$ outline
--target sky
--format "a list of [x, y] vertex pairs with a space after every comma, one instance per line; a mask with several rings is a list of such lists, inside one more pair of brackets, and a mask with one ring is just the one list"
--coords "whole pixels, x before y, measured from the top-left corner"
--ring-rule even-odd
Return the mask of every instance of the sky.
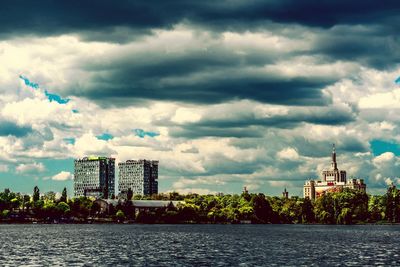
[[71, 196], [73, 187], [73, 159], [91, 155], [112, 156], [119, 162], [131, 159], [146, 159], [159, 160], [159, 192], [240, 193], [245, 185], [250, 192], [280, 195], [285, 186], [291, 195], [302, 195], [302, 186], [307, 179], [319, 179], [322, 170], [329, 167], [332, 143], [336, 143], [338, 167], [347, 171], [348, 177], [364, 178], [370, 194], [383, 194], [388, 184], [400, 182], [400, 78], [400, 38], [398, 34], [400, 3], [396, 1], [245, 0], [197, 1], [79, 1], [79, 5], [69, 1], [4, 1], [0, 6], [0, 187], [31, 194], [33, 186], [38, 185], [42, 192], [51, 191], [59, 192], [66, 186]]

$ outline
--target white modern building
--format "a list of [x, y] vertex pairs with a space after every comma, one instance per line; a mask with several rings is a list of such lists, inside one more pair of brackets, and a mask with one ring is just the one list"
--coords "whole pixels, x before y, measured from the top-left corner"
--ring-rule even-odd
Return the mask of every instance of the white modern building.
[[107, 198], [112, 197], [115, 193], [115, 158], [99, 157], [86, 157], [81, 159], [76, 159], [74, 162], [74, 194], [76, 197], [83, 196], [90, 196], [98, 198]]
[[119, 188], [120, 196], [125, 196], [130, 188], [134, 195], [150, 195], [158, 193], [158, 161], [150, 160], [129, 160], [118, 164], [119, 170]]

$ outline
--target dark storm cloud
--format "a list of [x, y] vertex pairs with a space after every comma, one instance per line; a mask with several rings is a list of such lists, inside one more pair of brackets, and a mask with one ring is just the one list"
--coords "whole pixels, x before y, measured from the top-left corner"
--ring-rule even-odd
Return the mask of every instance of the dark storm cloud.
[[[363, 26], [359, 25], [351, 27], [339, 26], [323, 32], [321, 32], [313, 45], [315, 47], [308, 53], [315, 55], [320, 54], [328, 57], [325, 61], [330, 61], [339, 60], [359, 62], [361, 65], [368, 66], [379, 69], [384, 69], [398, 63], [400, 59], [400, 37], [393, 31], [388, 33], [382, 26]], [[397, 23], [400, 23], [399, 19]]]
[[[332, 145], [325, 141], [320, 141], [304, 139], [304, 138], [299, 137], [294, 140], [299, 153], [304, 156], [311, 157], [326, 157], [330, 155], [332, 150]], [[367, 152], [369, 151], [368, 143], [364, 143], [360, 140], [354, 137], [348, 136], [343, 136], [338, 140], [332, 140], [332, 143], [335, 143], [337, 150], [336, 148], [338, 154], [344, 153], [348, 153]]]
[[177, 23], [184, 21], [200, 25], [231, 30], [246, 29], [250, 25], [261, 24], [266, 21], [271, 21], [285, 23], [296, 23], [309, 26], [328, 27], [339, 24], [383, 23], [387, 22], [387, 18], [397, 16], [399, 8], [399, 1], [379, 1], [370, 0], [358, 1], [324, 1], [308, 0], [304, 1], [290, 0], [275, 0], [263, 1], [259, 0], [247, 1], [186, 1], [182, 0], [164, 1], [120, 1], [116, 2], [103, 0], [95, 1], [83, 0], [78, 2], [74, 1], [55, 1], [51, 0], [33, 1], [14, 0], [12, 1], [2, 1], [0, 15], [0, 31], [3, 35], [12, 34], [27, 34], [48, 35], [75, 32], [108, 32], [117, 27], [127, 27], [143, 33], [154, 28], [168, 28]]
[[214, 154], [204, 162], [204, 168], [208, 171], [200, 175], [204, 175], [229, 174], [252, 174], [257, 170], [263, 167], [265, 163], [265, 159], [258, 158], [258, 159], [251, 161], [232, 160], [221, 153], [222, 154]]
[[167, 84], [160, 80], [150, 80], [146, 77], [133, 76], [131, 73], [123, 71], [114, 76], [109, 79], [101, 81], [101, 78], [96, 78], [93, 83], [89, 83], [88, 87], [78, 88], [79, 91], [71, 92], [77, 96], [83, 96], [101, 102], [107, 101], [108, 97], [121, 98], [130, 98], [139, 100], [143, 99], [152, 100], [164, 100], [188, 102], [202, 104], [220, 103], [226, 101], [245, 99], [251, 99], [266, 103], [282, 104], [287, 105], [325, 105], [331, 101], [322, 94], [321, 90], [333, 82], [323, 80], [308, 78], [290, 78], [246, 76], [242, 77], [231, 77], [227, 69], [224, 76], [196, 82], [188, 80], [182, 83], [180, 82]]
[[305, 137], [299, 136], [288, 136], [275, 131], [266, 131], [266, 136], [262, 138], [249, 138], [233, 139], [229, 141], [229, 144], [241, 149], [248, 149], [265, 148], [270, 158], [274, 158], [277, 152], [288, 147], [296, 148], [299, 155], [314, 158], [325, 158], [329, 159], [332, 151], [332, 143], [335, 143], [338, 156], [345, 154], [361, 153], [369, 151], [369, 142], [363, 142], [352, 136], [342, 136], [339, 138], [333, 138], [329, 140], [317, 140], [311, 137], [307, 138], [307, 132], [304, 132]]
[[[305, 73], [292, 77], [285, 77], [279, 74], [266, 72], [263, 67], [274, 66], [281, 60], [290, 60], [299, 55], [308, 55], [318, 59], [319, 64], [330, 64], [340, 60], [357, 62], [362, 65], [380, 69], [394, 66], [400, 59], [400, 43], [398, 37], [379, 34], [380, 27], [368, 28], [355, 26], [354, 28], [344, 27], [339, 27], [323, 31], [317, 31], [315, 40], [311, 42], [309, 50], [305, 51], [297, 51], [295, 46], [291, 52], [258, 51], [255, 47], [240, 54], [231, 47], [222, 45], [206, 45], [207, 49], [202, 50], [196, 47], [183, 47], [181, 52], [167, 53], [163, 50], [155, 51], [126, 51], [97, 59], [83, 60], [79, 67], [90, 74], [88, 79], [70, 87], [67, 93], [92, 99], [104, 105], [115, 103], [119, 105], [132, 104], [127, 98], [141, 102], [145, 100], [162, 100], [188, 102], [204, 104], [217, 103], [241, 99], [251, 99], [265, 103], [289, 105], [325, 105], [330, 103], [330, 99], [322, 94], [322, 89], [337, 82], [341, 77], [318, 75], [318, 64], [314, 73]], [[354, 74], [348, 73], [349, 78], [354, 79]], [[114, 101], [107, 101], [112, 97]]]
[[228, 47], [211, 45], [204, 51], [197, 47], [188, 47], [179, 52], [169, 53], [162, 51], [137, 51], [123, 50], [119, 53], [96, 59], [83, 61], [80, 67], [87, 71], [90, 75], [88, 80], [72, 86], [69, 90], [69, 94], [86, 97], [102, 103], [110, 103], [109, 97], [123, 100], [127, 98], [141, 100], [166, 100], [208, 104], [241, 99], [251, 99], [266, 103], [293, 105], [325, 105], [331, 101], [321, 93], [321, 89], [337, 81], [338, 77], [320, 75], [315, 77], [313, 73], [305, 74], [300, 77], [287, 77], [273, 73], [266, 72], [262, 67], [268, 65], [272, 66], [278, 58], [284, 58], [288, 55], [269, 52], [262, 53], [256, 49], [240, 54]]
[[37, 131], [33, 131], [25, 136], [23, 140], [23, 143], [24, 149], [30, 149], [35, 148], [42, 149], [45, 142], [47, 141], [51, 141], [55, 138], [54, 137], [53, 133], [50, 127], [45, 127], [41, 132]]
[[[146, 34], [153, 34], [153, 29], [172, 29], [180, 22], [190, 29], [205, 28], [216, 41], [221, 31], [244, 32], [261, 32], [268, 30], [296, 40], [306, 32], [313, 32], [315, 36], [306, 50], [287, 52], [273, 52], [257, 51], [253, 48], [240, 55], [229, 46], [207, 47], [206, 52], [198, 52], [189, 45], [176, 54], [159, 51], [129, 51], [125, 54], [82, 61], [74, 67], [87, 73], [88, 80], [78, 81], [67, 88], [65, 93], [92, 99], [103, 105], [130, 105], [134, 102], [143, 103], [147, 100], [175, 101], [208, 104], [244, 99], [250, 99], [265, 103], [289, 105], [327, 105], [332, 101], [322, 93], [322, 89], [338, 81], [340, 77], [328, 77], [310, 73], [289, 77], [256, 70], [268, 66], [273, 66], [279, 61], [292, 59], [297, 55], [321, 56], [323, 63], [327, 64], [341, 60], [353, 60], [372, 67], [382, 68], [399, 61], [400, 55], [396, 28], [398, 24], [397, 13], [400, 6], [397, 1], [314, 1], [277, 0], [263, 1], [186, 1], [182, 0], [166, 1], [79, 1], [79, 5], [72, 1], [17, 1], [2, 1], [0, 12], [0, 37], [7, 38], [26, 34], [44, 36], [67, 33], [78, 34], [82, 39], [124, 43], [130, 42]], [[325, 122], [315, 118], [315, 123], [336, 125], [335, 121]], [[298, 32], [292, 29], [300, 25]]]
[[32, 128], [27, 126], [20, 126], [12, 122], [8, 121], [3, 121], [1, 122], [0, 123], [0, 136], [8, 136], [23, 137], [32, 132]]
[[226, 137], [247, 138], [252, 138], [263, 137], [263, 132], [257, 129], [239, 127], [237, 128], [228, 128], [230, 129], [221, 128], [198, 126], [191, 125], [191, 126], [174, 127], [170, 128], [170, 133], [169, 131], [170, 136], [181, 138], [179, 137], [194, 139], [192, 138], [214, 137]]
[[[157, 122], [161, 125], [172, 125], [170, 135], [176, 137], [195, 138], [199, 138], [207, 136], [220, 137], [253, 138], [258, 138], [264, 136], [266, 127], [271, 128], [291, 129], [296, 127], [303, 123], [323, 125], [343, 125], [355, 121], [356, 115], [350, 110], [345, 110], [338, 108], [329, 108], [311, 109], [301, 111], [297, 110], [289, 111], [288, 114], [271, 116], [263, 118], [259, 118], [253, 113], [244, 110], [239, 113], [231, 115], [227, 118], [215, 117], [207, 117], [197, 122], [187, 123], [180, 125], [173, 124], [172, 122]], [[355, 141], [354, 145], [360, 143]], [[226, 114], [221, 115], [226, 116]]]
[[272, 116], [264, 118], [257, 118], [255, 114], [244, 112], [237, 117], [233, 117], [226, 119], [205, 119], [199, 122], [185, 125], [195, 126], [224, 128], [241, 127], [254, 125], [274, 127], [279, 128], [292, 128], [292, 126], [305, 122], [314, 124], [329, 125], [341, 125], [346, 124], [355, 120], [355, 115], [349, 111], [342, 110], [334, 108], [325, 108], [323, 109], [298, 111], [300, 110], [289, 111], [288, 114]]

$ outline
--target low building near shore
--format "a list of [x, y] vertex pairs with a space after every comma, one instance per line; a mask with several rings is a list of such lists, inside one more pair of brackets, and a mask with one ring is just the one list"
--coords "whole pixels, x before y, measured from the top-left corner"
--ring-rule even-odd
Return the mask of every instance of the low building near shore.
[[353, 179], [347, 180], [347, 173], [343, 170], [339, 170], [337, 166], [335, 145], [333, 145], [331, 168], [323, 171], [322, 174], [322, 180], [307, 180], [303, 186], [304, 198], [308, 197], [310, 199], [315, 199], [324, 194], [330, 192], [339, 192], [346, 188], [357, 190], [364, 192], [366, 192], [366, 185], [363, 179]]
[[[148, 211], [160, 209], [175, 208], [180, 204], [184, 204], [184, 201], [156, 200], [131, 200], [130, 202], [136, 213], [140, 211]], [[99, 210], [101, 213], [105, 213], [109, 214], [111, 210], [116, 208], [119, 205], [124, 205], [130, 200], [104, 199], [98, 199], [93, 202], [99, 206]]]

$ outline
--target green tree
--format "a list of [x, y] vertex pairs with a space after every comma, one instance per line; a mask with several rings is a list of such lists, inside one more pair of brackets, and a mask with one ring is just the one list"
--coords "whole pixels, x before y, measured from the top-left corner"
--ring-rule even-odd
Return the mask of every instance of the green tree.
[[251, 200], [251, 196], [248, 192], [247, 190], [246, 190], [242, 192], [241, 197], [245, 199], [246, 201], [250, 201]]
[[20, 198], [18, 197], [16, 197], [12, 199], [11, 202], [11, 206], [10, 204], [11, 210], [18, 209], [20, 207], [21, 203], [22, 203]]
[[253, 195], [251, 201], [254, 210], [254, 214], [257, 220], [257, 222], [265, 223], [270, 222], [272, 211], [270, 204], [267, 199], [266, 199], [264, 194], [260, 194], [256, 195]]
[[128, 201], [132, 200], [133, 194], [133, 192], [131, 188], [128, 188], [127, 195], [127, 200], [130, 200]]
[[339, 214], [337, 218], [337, 223], [340, 224], [351, 224], [352, 222], [352, 216], [353, 214], [351, 209], [346, 207], [346, 208], [341, 209]]
[[86, 220], [90, 214], [92, 206], [94, 202], [89, 198], [85, 197], [78, 197], [68, 201], [68, 205], [70, 206], [71, 214], [71, 216], [78, 218], [81, 220]]
[[391, 185], [388, 189], [386, 195], [386, 213], [385, 211], [387, 221], [390, 222], [399, 222], [400, 220], [400, 193], [398, 189], [393, 185]]
[[40, 191], [38, 187], [36, 186], [34, 187], [33, 198], [33, 202], [37, 202], [40, 198]]
[[116, 217], [119, 222], [123, 221], [125, 217], [125, 215], [123, 211], [122, 210], [118, 210], [116, 213]]
[[59, 214], [63, 215], [67, 215], [70, 211], [70, 207], [67, 203], [63, 202], [59, 202], [56, 207], [56, 208], [59, 213]]
[[185, 222], [199, 222], [200, 207], [194, 204], [188, 203], [186, 203], [178, 207], [180, 221]]
[[44, 197], [44, 200], [48, 200], [54, 202], [56, 199], [56, 193], [52, 191], [48, 191], [50, 192], [46, 192], [43, 197]]
[[56, 219], [57, 219], [58, 211], [54, 202], [50, 201], [45, 201], [40, 213], [41, 213], [41, 217], [47, 221], [51, 221], [50, 222]]
[[283, 198], [281, 203], [282, 203], [281, 209], [279, 214], [281, 218], [280, 219], [282, 222], [287, 223], [298, 223], [302, 222], [302, 216], [301, 212], [302, 206], [302, 202], [297, 198], [293, 198], [287, 199]]
[[313, 206], [311, 201], [307, 196], [303, 201], [301, 210], [302, 209], [301, 213], [302, 215], [302, 223], [311, 223], [315, 221], [315, 215], [313, 210]]
[[22, 206], [23, 210], [27, 210], [30, 206], [30, 196], [28, 195], [24, 195], [22, 199]]
[[374, 196], [370, 196], [368, 203], [368, 206], [369, 220], [373, 222], [379, 221], [384, 219], [385, 217], [386, 200], [384, 196], [380, 196], [376, 195]]
[[316, 199], [314, 206], [314, 211], [316, 218], [317, 222], [325, 224], [333, 224], [336, 222], [335, 217], [334, 201], [331, 193], [326, 193]]
[[254, 208], [249, 205], [243, 205], [245, 206], [241, 206], [238, 211], [239, 211], [239, 219], [244, 220], [250, 220], [254, 212]]
[[13, 196], [8, 188], [7, 188], [4, 190], [5, 191], [0, 193], [0, 210], [7, 210], [11, 209], [11, 199], [15, 196]]
[[2, 218], [7, 218], [9, 215], [10, 214], [10, 210], [3, 210], [1, 213]]
[[67, 200], [67, 190], [65, 186], [63, 190], [59, 201], [61, 202], [65, 202], [66, 204]]

